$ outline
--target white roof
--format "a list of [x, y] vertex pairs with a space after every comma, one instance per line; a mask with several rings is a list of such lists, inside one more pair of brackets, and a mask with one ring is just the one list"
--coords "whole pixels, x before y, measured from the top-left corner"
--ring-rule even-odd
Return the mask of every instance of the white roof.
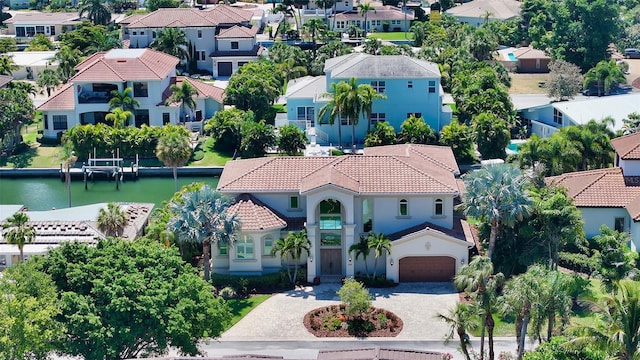
[[138, 49], [113, 49], [107, 52], [104, 56], [105, 59], [111, 59], [134, 58], [139, 58], [145, 52], [146, 48], [142, 48]]
[[313, 76], [307, 76], [289, 81], [287, 86], [287, 90], [285, 96], [287, 98], [314, 98], [323, 94], [326, 93], [326, 76], [311, 77]]
[[[60, 244], [25, 244], [23, 250], [25, 256], [36, 255], [42, 255], [47, 253], [51, 249], [56, 248], [60, 246]], [[15, 245], [4, 244], [0, 244], [0, 255], [19, 255], [20, 253], [18, 247]]]
[[0, 204], [0, 221], [3, 221], [10, 217], [17, 212], [21, 210], [24, 206], [22, 205], [10, 205]]
[[6, 54], [11, 56], [15, 64], [21, 67], [34, 66], [46, 66], [50, 64], [51, 60], [55, 58], [56, 51], [22, 51], [18, 52], [10, 52]]
[[507, 20], [517, 17], [520, 13], [521, 2], [514, 0], [474, 0], [459, 5], [449, 9], [446, 12], [447, 14], [458, 17], [477, 18], [483, 18], [488, 14], [488, 19], [494, 19]]
[[97, 219], [100, 209], [107, 209], [107, 203], [99, 203], [95, 204], [81, 206], [77, 206], [69, 208], [41, 211], [28, 211], [26, 212], [29, 217], [30, 221], [94, 221]]
[[591, 97], [585, 100], [576, 100], [572, 101], [558, 102], [550, 104], [555, 108], [571, 119], [576, 125], [585, 124], [592, 119], [598, 121], [608, 117], [614, 118], [615, 122], [610, 128], [614, 131], [621, 130], [623, 124], [622, 120], [629, 117], [628, 115], [635, 112], [640, 114], [640, 92], [635, 93], [600, 97]]

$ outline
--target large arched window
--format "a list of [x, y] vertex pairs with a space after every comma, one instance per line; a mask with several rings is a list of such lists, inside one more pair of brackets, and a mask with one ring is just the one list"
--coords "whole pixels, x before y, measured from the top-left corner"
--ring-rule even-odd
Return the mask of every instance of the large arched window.
[[437, 216], [442, 216], [443, 214], [443, 200], [441, 199], [436, 199], [434, 205], [434, 214]]

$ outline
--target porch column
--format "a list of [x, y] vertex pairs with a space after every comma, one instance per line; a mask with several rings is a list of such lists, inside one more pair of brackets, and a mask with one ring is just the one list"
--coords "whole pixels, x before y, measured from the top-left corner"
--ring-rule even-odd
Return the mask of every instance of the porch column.
[[311, 245], [308, 258], [307, 256], [307, 281], [312, 283], [315, 277], [318, 276], [318, 269], [320, 258], [319, 245], [319, 241], [317, 238], [318, 229], [318, 225], [314, 224], [306, 225], [307, 235], [308, 239]]
[[354, 268], [355, 258], [354, 260], [353, 255], [348, 252], [349, 248], [354, 244], [355, 233], [355, 229], [356, 225], [354, 224], [345, 224], [343, 225], [345, 236], [345, 250], [346, 256], [343, 263], [346, 263], [345, 270], [346, 268], [345, 275], [347, 277], [354, 277], [354, 272], [355, 274]]

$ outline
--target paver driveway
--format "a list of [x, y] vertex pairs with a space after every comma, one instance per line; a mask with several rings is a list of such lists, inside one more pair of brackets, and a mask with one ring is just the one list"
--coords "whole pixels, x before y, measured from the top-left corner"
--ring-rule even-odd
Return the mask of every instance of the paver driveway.
[[[339, 298], [336, 293], [341, 284], [324, 284], [277, 294], [261, 304], [221, 336], [221, 340], [294, 340], [317, 339], [303, 326], [303, 318], [306, 313], [315, 308], [340, 303]], [[441, 340], [447, 332], [447, 325], [435, 317], [439, 313], [445, 313], [456, 305], [458, 295], [450, 283], [405, 283], [393, 288], [381, 289], [369, 289], [374, 297], [373, 306], [391, 311], [400, 317], [404, 323], [403, 331], [394, 339], [411, 340]]]

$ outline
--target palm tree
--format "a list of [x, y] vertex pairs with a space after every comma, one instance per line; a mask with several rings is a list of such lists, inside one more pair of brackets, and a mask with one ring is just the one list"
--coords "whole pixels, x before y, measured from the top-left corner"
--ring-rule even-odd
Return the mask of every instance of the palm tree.
[[133, 93], [133, 88], [128, 87], [123, 90], [124, 91], [114, 90], [111, 91], [111, 98], [109, 101], [109, 111], [119, 108], [124, 111], [127, 111], [131, 113], [135, 112], [136, 108], [140, 107], [140, 102], [134, 98]]
[[598, 89], [598, 95], [600, 96], [608, 93], [611, 88], [618, 84], [626, 84], [626, 77], [614, 60], [608, 61], [602, 60], [595, 67], [590, 69], [584, 76], [584, 88], [587, 89], [595, 85]]
[[167, 129], [167, 133], [163, 135], [158, 139], [158, 143], [156, 149], [156, 156], [165, 164], [163, 165], [172, 167], [176, 193], [178, 191], [177, 172], [177, 167], [183, 166], [189, 159], [191, 155], [191, 148], [188, 136], [174, 129]]
[[32, 83], [24, 81], [13, 81], [7, 86], [10, 88], [15, 89], [25, 94], [34, 96], [34, 98], [37, 94], [36, 88], [35, 87]]
[[158, 32], [157, 37], [149, 46], [151, 48], [176, 57], [182, 60], [188, 59], [189, 54], [188, 50], [189, 42], [185, 34], [181, 29], [173, 27], [169, 27]]
[[498, 233], [502, 226], [512, 227], [517, 221], [529, 216], [531, 209], [530, 200], [524, 189], [528, 179], [515, 167], [505, 164], [496, 164], [487, 166], [469, 173], [464, 176], [466, 191], [463, 196], [464, 202], [460, 205], [465, 215], [488, 221], [491, 227], [487, 257], [492, 258]]
[[36, 83], [40, 88], [46, 90], [48, 98], [51, 96], [51, 92], [57, 88], [61, 83], [60, 79], [55, 71], [51, 69], [47, 68], [42, 71], [39, 75]]
[[86, 13], [88, 18], [96, 25], [108, 25], [111, 21], [111, 13], [105, 2], [101, 0], [81, 0], [78, 6], [78, 10], [80, 18]]
[[62, 168], [66, 169], [65, 176], [65, 184], [67, 188], [68, 196], [68, 206], [70, 207], [72, 206], [71, 195], [71, 182], [70, 167], [76, 164], [77, 158], [70, 142], [66, 142], [63, 147], [62, 147], [58, 156], [62, 163]]
[[126, 110], [116, 107], [108, 114], [105, 117], [106, 120], [112, 122], [114, 128], [119, 129], [129, 125], [129, 120], [133, 114], [131, 111]]
[[328, 27], [329, 24], [328, 19], [328, 14], [326, 10], [327, 10], [333, 7], [336, 1], [334, 0], [316, 0], [315, 3], [319, 8], [323, 9], [324, 15], [324, 24]]
[[4, 55], [0, 56], [0, 75], [2, 75], [11, 76], [13, 72], [19, 69], [19, 65], [18, 67], [13, 60], [13, 58], [8, 55]]
[[370, 275], [368, 270], [368, 266], [367, 259], [371, 251], [371, 249], [368, 242], [366, 238], [361, 237], [360, 241], [350, 246], [348, 251], [349, 253], [353, 252], [355, 260], [357, 261], [361, 254], [365, 265], [365, 272], [367, 277], [371, 276]]
[[374, 263], [373, 278], [376, 279], [377, 267], [377, 263], [379, 258], [383, 255], [391, 254], [391, 250], [392, 244], [390, 239], [383, 233], [374, 234], [376, 233], [370, 233], [367, 239], [367, 242], [369, 249], [373, 250], [375, 259]]
[[308, 32], [311, 37], [313, 49], [312, 47], [312, 58], [315, 59], [317, 50], [316, 45], [316, 38], [318, 33], [327, 30], [327, 25], [319, 19], [314, 18], [306, 21], [303, 26]]
[[[280, 239], [273, 245], [272, 254], [278, 254], [285, 259], [288, 275], [291, 282], [295, 286], [297, 279], [299, 263], [303, 252], [310, 253], [311, 243], [308, 238], [305, 230], [298, 232], [290, 232], [284, 239]], [[293, 262], [294, 268], [293, 274], [291, 274], [291, 261]]]
[[67, 83], [67, 82], [76, 72], [75, 68], [80, 62], [82, 54], [78, 49], [74, 48], [64, 45], [60, 49], [54, 56], [54, 60], [58, 63], [58, 67], [57, 71], [60, 79], [63, 83]]
[[344, 87], [344, 82], [338, 83], [330, 83], [330, 92], [323, 94], [323, 97], [328, 97], [329, 101], [324, 105], [320, 109], [318, 113], [318, 123], [322, 123], [325, 115], [329, 115], [328, 119], [330, 125], [334, 125], [336, 119], [338, 119], [338, 148], [342, 148], [342, 135], [341, 130], [342, 126], [341, 122], [342, 112], [342, 104], [337, 101], [339, 94]]
[[8, 244], [17, 245], [20, 253], [20, 261], [23, 262], [24, 258], [23, 250], [25, 244], [32, 243], [36, 235], [35, 229], [31, 226], [27, 225], [29, 221], [28, 215], [22, 212], [16, 212], [6, 220], [6, 222], [2, 227], [6, 231], [3, 236], [4, 236]]
[[436, 317], [451, 325], [445, 338], [445, 345], [454, 337], [454, 333], [457, 334], [460, 342], [460, 348], [464, 355], [466, 360], [471, 360], [467, 346], [470, 344], [469, 337], [466, 330], [473, 330], [478, 327], [476, 322], [472, 321], [474, 312], [473, 306], [465, 303], [457, 303], [455, 308], [451, 309], [448, 314], [439, 313]]
[[196, 88], [192, 86], [187, 80], [182, 81], [180, 85], [171, 85], [170, 89], [172, 93], [170, 97], [166, 101], [167, 104], [176, 103], [180, 103], [181, 113], [181, 117], [184, 121], [185, 112], [186, 108], [190, 108], [191, 112], [195, 111], [197, 104], [195, 98], [199, 93]]
[[194, 244], [202, 247], [204, 264], [204, 279], [209, 282], [211, 270], [211, 243], [221, 246], [233, 243], [240, 228], [240, 223], [236, 214], [231, 214], [227, 211], [234, 201], [224, 196], [206, 185], [197, 190], [186, 192], [179, 199], [169, 203], [170, 218], [167, 224], [167, 228], [176, 234], [178, 242], [184, 244]]
[[364, 35], [366, 38], [368, 32], [367, 25], [367, 15], [369, 11], [373, 11], [375, 13], [377, 12], [374, 6], [371, 5], [371, 3], [361, 3], [357, 6], [359, 11], [360, 15], [364, 16]]
[[599, 304], [596, 304], [603, 318], [592, 325], [585, 325], [577, 328], [580, 336], [569, 343], [579, 346], [586, 344], [595, 345], [611, 356], [621, 360], [635, 360], [640, 358], [640, 281], [622, 280], [617, 283], [617, 291], [613, 294], [604, 295]]
[[97, 220], [98, 228], [105, 233], [106, 236], [118, 237], [121, 231], [127, 223], [128, 219], [126, 213], [122, 210], [121, 206], [117, 203], [111, 202], [107, 204], [107, 208], [101, 208], [98, 215]]

